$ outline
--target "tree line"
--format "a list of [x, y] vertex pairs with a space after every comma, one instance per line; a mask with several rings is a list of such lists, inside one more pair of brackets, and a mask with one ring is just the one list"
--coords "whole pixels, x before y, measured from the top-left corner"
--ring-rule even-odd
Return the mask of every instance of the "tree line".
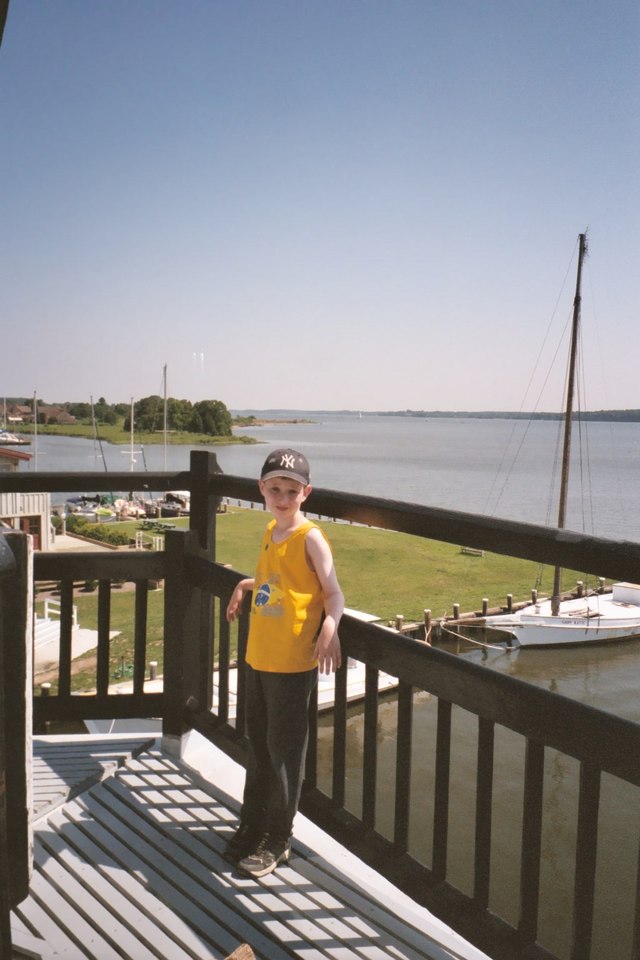
[[[167, 429], [172, 431], [204, 434], [210, 436], [232, 436], [232, 420], [229, 410], [223, 402], [218, 400], [203, 400], [194, 402], [168, 397], [166, 411]], [[143, 432], [152, 432], [164, 429], [164, 400], [155, 394], [137, 401], [134, 405], [134, 428]], [[124, 420], [123, 430], [127, 431], [131, 429], [131, 413], [130, 408]]]
[[[232, 417], [225, 404], [219, 400], [203, 400], [193, 403], [185, 399], [167, 398], [167, 429], [173, 432], [186, 432], [218, 437], [232, 436]], [[109, 404], [102, 396], [94, 404], [82, 402], [67, 402], [55, 405], [64, 409], [78, 421], [83, 422], [110, 425], [122, 424], [122, 429], [128, 433], [131, 429], [131, 404], [121, 403]], [[134, 402], [134, 430], [147, 433], [164, 430], [164, 399], [156, 394]], [[33, 401], [17, 399], [10, 402], [32, 406]], [[50, 406], [37, 399], [36, 408]]]

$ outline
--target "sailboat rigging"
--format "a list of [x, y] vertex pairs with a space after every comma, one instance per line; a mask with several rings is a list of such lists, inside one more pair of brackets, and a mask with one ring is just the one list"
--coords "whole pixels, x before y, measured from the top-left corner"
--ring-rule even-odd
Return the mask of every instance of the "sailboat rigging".
[[[580, 234], [575, 294], [574, 298], [569, 361], [569, 370], [565, 408], [563, 449], [557, 526], [560, 530], [565, 528], [568, 493], [574, 395], [577, 352], [582, 299], [581, 294], [582, 269], [587, 250], [586, 234]], [[560, 597], [562, 581], [562, 569], [556, 565], [554, 575], [554, 582], [552, 598], [552, 612], [555, 617], [559, 614]]]
[[167, 470], [167, 447], [168, 425], [168, 411], [167, 388], [167, 365], [165, 364], [163, 368], [163, 437], [164, 469], [165, 473]]
[[96, 449], [99, 449], [105, 472], [108, 472], [108, 470], [101, 439], [98, 433], [93, 398], [90, 394], [90, 402], [92, 423], [94, 447], [94, 458], [97, 459]]
[[[640, 584], [615, 583], [610, 594], [595, 593], [588, 596], [562, 600], [562, 568], [555, 566], [553, 591], [550, 599], [534, 603], [513, 614], [486, 617], [486, 626], [515, 635], [521, 646], [555, 646], [577, 643], [603, 642], [640, 636]], [[568, 498], [573, 411], [578, 344], [580, 329], [582, 268], [587, 251], [587, 237], [584, 233], [579, 235], [579, 247], [575, 294], [573, 305], [569, 365], [565, 403], [562, 460], [557, 525], [559, 529], [565, 529]]]
[[[130, 462], [130, 469], [132, 473], [134, 471], [136, 462], [137, 462], [135, 454], [143, 452], [142, 450], [136, 450], [134, 444], [134, 437], [135, 411], [134, 398], [131, 396], [130, 419], [130, 448], [128, 453]], [[121, 453], [127, 455], [127, 451], [121, 451]]]

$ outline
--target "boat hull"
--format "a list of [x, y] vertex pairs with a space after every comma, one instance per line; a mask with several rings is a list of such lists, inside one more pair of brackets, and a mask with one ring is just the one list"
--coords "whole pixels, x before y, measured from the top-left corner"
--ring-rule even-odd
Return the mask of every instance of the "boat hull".
[[558, 616], [551, 615], [551, 602], [547, 600], [524, 608], [517, 613], [505, 616], [487, 617], [485, 626], [514, 635], [520, 646], [540, 647], [612, 642], [613, 641], [640, 638], [640, 603], [629, 602], [640, 598], [640, 586], [629, 584], [615, 584], [611, 594], [598, 594], [585, 598], [578, 598], [562, 602]]

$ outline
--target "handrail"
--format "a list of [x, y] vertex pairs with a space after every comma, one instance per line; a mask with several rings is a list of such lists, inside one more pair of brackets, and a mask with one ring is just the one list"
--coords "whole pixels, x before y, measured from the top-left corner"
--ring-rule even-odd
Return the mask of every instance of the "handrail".
[[116, 490], [154, 491], [176, 489], [190, 489], [191, 475], [189, 471], [169, 472], [119, 472], [81, 472], [40, 471], [31, 473], [12, 473], [0, 474], [0, 493], [15, 492], [21, 493], [46, 492], [54, 493], [75, 491], [79, 493], [89, 490], [99, 492], [109, 492]]
[[7, 729], [7, 711], [5, 707], [5, 658], [8, 658], [8, 640], [5, 642], [5, 624], [8, 614], [5, 597], [7, 591], [13, 587], [12, 579], [17, 571], [15, 558], [4, 536], [0, 536], [0, 684], [2, 688], [0, 692], [0, 950], [3, 956], [8, 953], [11, 946], [10, 919], [10, 911], [15, 901], [10, 892], [11, 872], [11, 856], [9, 848], [10, 824], [10, 814], [7, 801], [7, 786], [10, 781], [11, 772], [9, 768], [8, 743], [10, 739], [10, 733]]
[[12, 531], [0, 536], [0, 952], [2, 956], [10, 955], [11, 938], [9, 910], [27, 896], [31, 871], [31, 844], [32, 830], [28, 816], [30, 797], [30, 778], [27, 768], [31, 752], [31, 742], [29, 688], [30, 658], [26, 643], [28, 618], [31, 595], [31, 552], [25, 536]]
[[[628, 541], [616, 541], [567, 529], [561, 530], [534, 524], [358, 494], [318, 488], [314, 488], [304, 507], [309, 513], [406, 533], [419, 537], [484, 549], [497, 553], [549, 564], [557, 562], [569, 569], [576, 569], [611, 578], [640, 579], [640, 544]], [[209, 478], [209, 489], [218, 495], [251, 501], [260, 500], [256, 481], [220, 473]]]

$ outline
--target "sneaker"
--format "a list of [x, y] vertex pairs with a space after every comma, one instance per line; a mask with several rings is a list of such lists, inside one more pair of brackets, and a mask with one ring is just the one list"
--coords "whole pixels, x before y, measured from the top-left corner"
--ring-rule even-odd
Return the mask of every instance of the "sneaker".
[[289, 860], [291, 852], [291, 846], [288, 838], [267, 833], [263, 834], [253, 852], [238, 862], [238, 868], [248, 875], [255, 877], [261, 877], [272, 872], [280, 864]]
[[263, 829], [246, 823], [241, 822], [238, 828], [226, 845], [224, 852], [225, 859], [234, 863], [248, 856], [255, 850], [257, 845], [263, 834]]

